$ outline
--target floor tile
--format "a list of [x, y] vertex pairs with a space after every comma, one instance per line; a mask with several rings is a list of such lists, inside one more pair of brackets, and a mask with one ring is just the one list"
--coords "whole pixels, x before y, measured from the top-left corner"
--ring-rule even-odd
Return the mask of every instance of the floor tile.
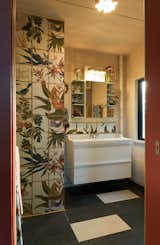
[[[35, 217], [24, 219], [23, 226], [23, 231], [24, 245], [71, 245], [123, 245], [144, 245], [144, 207], [143, 190], [144, 189], [132, 182], [127, 184], [119, 185], [119, 182], [115, 182], [111, 183], [104, 183], [101, 185], [89, 186], [81, 188], [78, 187], [74, 188], [67, 188], [65, 199], [66, 207], [66, 212]], [[71, 223], [75, 223], [104, 217], [114, 215], [116, 214], [133, 229], [126, 231], [109, 235], [102, 236], [97, 238], [85, 241], [79, 243], [70, 225]], [[105, 204], [96, 196], [96, 193], [103, 193], [122, 190], [125, 190], [128, 189], [137, 194], [141, 198], [132, 199], [124, 201], [117, 202]]]
[[98, 194], [97, 195], [103, 203], [107, 204], [108, 203], [112, 203], [122, 201], [134, 199], [139, 198], [139, 196], [129, 190], [123, 190], [119, 191], [110, 192], [106, 193]]
[[66, 209], [79, 208], [79, 207], [94, 206], [100, 206], [102, 207], [104, 205], [98, 197], [94, 194], [86, 194], [88, 195], [84, 194], [78, 195], [74, 193], [67, 193], [65, 196], [65, 200], [64, 205]]
[[58, 245], [64, 244], [68, 245], [72, 244], [77, 241], [68, 221], [68, 219], [65, 213], [58, 213], [56, 214], [49, 214], [41, 216], [39, 216], [31, 218], [24, 219], [23, 229], [24, 231], [24, 245], [30, 245], [34, 244], [41, 245], [53, 245], [51, 244]]
[[86, 241], [79, 243], [82, 245], [144, 245], [143, 236], [137, 236], [135, 232], [132, 230], [128, 231], [127, 231], [110, 235], [94, 239]]
[[125, 231], [131, 230], [131, 227], [125, 222], [117, 215], [110, 215], [112, 216], [107, 216], [95, 219], [85, 221], [76, 223], [72, 223], [71, 226], [77, 238], [78, 242], [81, 242], [93, 239], [100, 237], [117, 233]]

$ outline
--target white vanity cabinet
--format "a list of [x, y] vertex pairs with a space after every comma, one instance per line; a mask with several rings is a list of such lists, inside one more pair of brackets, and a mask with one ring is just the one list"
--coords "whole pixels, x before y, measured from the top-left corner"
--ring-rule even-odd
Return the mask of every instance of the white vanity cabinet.
[[117, 137], [117, 135], [102, 134], [95, 137], [91, 137], [87, 135], [69, 135], [67, 138], [67, 175], [71, 182], [76, 185], [81, 184], [120, 179], [129, 178], [131, 177], [132, 161], [131, 159], [132, 143], [131, 139], [121, 137]]

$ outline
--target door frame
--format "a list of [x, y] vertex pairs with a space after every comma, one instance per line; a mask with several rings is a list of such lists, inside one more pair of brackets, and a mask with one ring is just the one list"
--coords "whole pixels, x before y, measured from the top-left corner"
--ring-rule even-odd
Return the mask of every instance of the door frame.
[[[145, 51], [145, 70], [147, 85], [146, 113], [146, 175], [145, 208], [145, 245], [156, 245], [160, 244], [160, 213], [159, 209], [160, 209], [160, 118], [159, 114], [160, 94], [160, 47], [160, 31], [159, 26], [160, 16], [159, 12], [160, 8], [160, 0], [145, 0]], [[158, 149], [159, 153], [156, 154], [156, 141], [158, 145]]]
[[[0, 33], [3, 35], [0, 39], [0, 52], [1, 56], [0, 63], [0, 119], [0, 154], [1, 158], [0, 163], [0, 191], [1, 195], [0, 202], [0, 245], [16, 245], [16, 223], [15, 200], [15, 121], [15, 91], [14, 87], [15, 82], [14, 75], [14, 56], [13, 52], [14, 48], [13, 40], [13, 36], [15, 25], [15, 0], [6, 0], [0, 2]], [[155, 141], [157, 137], [160, 142], [160, 125], [158, 113], [155, 115], [154, 110], [158, 108], [160, 85], [160, 77], [159, 73], [160, 61], [158, 54], [158, 50], [160, 41], [159, 20], [160, 0], [145, 0], [145, 16], [146, 28], [145, 26], [146, 55], [145, 59], [146, 65], [146, 80], [148, 84], [147, 93], [146, 126], [146, 184], [145, 207], [145, 245], [156, 245], [160, 244], [159, 228], [160, 226], [160, 212], [156, 209], [160, 208], [160, 196], [157, 195], [158, 191], [158, 181], [155, 177], [160, 170], [160, 155], [156, 156], [155, 153]]]
[[15, 95], [14, 88], [15, 84], [14, 73], [14, 41], [15, 15], [16, 12], [15, 7], [15, 0], [2, 0], [0, 3], [0, 31], [1, 35], [0, 42], [0, 55], [1, 53], [0, 62], [0, 119], [0, 157], [1, 155], [0, 164], [0, 191], [1, 195], [0, 202], [0, 245], [16, 245], [16, 217], [15, 184], [15, 122]]

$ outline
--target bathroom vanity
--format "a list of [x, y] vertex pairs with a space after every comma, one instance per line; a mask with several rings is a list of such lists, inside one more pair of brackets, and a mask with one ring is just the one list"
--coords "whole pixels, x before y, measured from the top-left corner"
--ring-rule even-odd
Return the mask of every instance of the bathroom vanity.
[[[77, 80], [73, 80], [71, 84], [71, 112], [70, 116], [71, 128], [68, 133], [66, 142], [67, 154], [66, 168], [67, 176], [74, 185], [118, 179], [131, 178], [131, 149], [132, 141], [117, 134], [112, 134], [116, 132], [120, 132], [119, 124], [120, 108], [120, 84], [117, 69], [113, 66], [106, 66], [106, 68], [101, 69], [101, 72], [105, 73], [104, 81], [98, 82], [99, 77], [95, 77], [96, 71], [89, 68], [84, 68], [85, 73], [84, 80], [77, 76]], [[87, 75], [94, 71], [94, 75], [92, 78]], [[110, 128], [109, 123], [113, 124]]]
[[107, 134], [89, 135], [86, 134], [82, 135], [67, 135], [67, 175], [71, 182], [76, 185], [81, 184], [103, 181], [122, 179], [131, 177], [131, 164], [132, 166], [131, 156], [132, 140], [115, 134]]

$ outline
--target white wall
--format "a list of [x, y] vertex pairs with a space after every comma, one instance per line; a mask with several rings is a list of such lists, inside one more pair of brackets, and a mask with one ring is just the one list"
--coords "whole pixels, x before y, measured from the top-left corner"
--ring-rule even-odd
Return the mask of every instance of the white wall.
[[133, 146], [132, 159], [133, 163], [132, 168], [132, 172], [133, 178], [132, 176], [133, 181], [142, 186], [144, 186], [145, 180], [145, 143], [143, 142], [135, 142]]
[[136, 80], [140, 79], [140, 78], [144, 77], [144, 44], [141, 44], [133, 50], [133, 51], [127, 58], [127, 86], [126, 91], [127, 95], [126, 96], [127, 100], [126, 107], [126, 113], [127, 125], [126, 130], [127, 136], [133, 138], [133, 139], [137, 139], [137, 91]]
[[124, 135], [128, 137], [133, 139], [135, 142], [133, 146], [133, 177], [132, 177], [135, 182], [143, 186], [144, 186], [145, 164], [145, 146], [144, 142], [138, 141], [137, 140], [137, 111], [138, 107], [137, 102], [137, 84], [136, 80], [141, 78], [144, 77], [145, 72], [144, 65], [145, 64], [144, 57], [144, 43], [142, 43], [142, 44], [135, 48], [131, 54], [126, 57], [126, 72], [127, 70], [126, 79], [127, 77], [126, 87], [124, 88], [125, 92], [125, 96], [124, 113], [125, 122], [124, 127]]

